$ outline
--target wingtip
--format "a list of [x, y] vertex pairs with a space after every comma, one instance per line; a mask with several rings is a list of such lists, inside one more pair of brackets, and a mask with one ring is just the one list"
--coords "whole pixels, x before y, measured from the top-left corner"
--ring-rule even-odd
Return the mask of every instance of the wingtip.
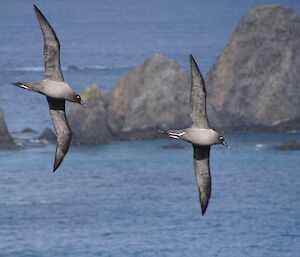
[[192, 68], [195, 67], [197, 71], [198, 70], [199, 70], [197, 63], [192, 54], [190, 54], [190, 64]]
[[206, 212], [209, 202], [210, 195], [207, 197], [209, 198], [201, 197], [201, 193], [199, 190], [199, 196], [201, 211], [202, 216], [204, 216], [204, 215]]
[[37, 17], [42, 16], [44, 17], [42, 13], [38, 7], [34, 4], [34, 10], [37, 16]]
[[60, 165], [60, 163], [56, 162], [58, 161], [55, 161], [53, 169], [53, 173], [55, 173], [55, 172], [58, 168]]
[[191, 53], [189, 54], [190, 62], [195, 62], [195, 60], [192, 54]]
[[38, 7], [34, 4], [33, 3], [34, 9], [35, 11], [39, 11]]
[[205, 213], [207, 208], [207, 204], [206, 206], [201, 205], [201, 213], [203, 217]]
[[204, 92], [206, 93], [205, 82], [204, 84], [204, 79], [197, 63], [193, 56], [190, 53], [190, 66], [192, 81], [192, 85], [194, 82], [194, 78], [198, 78], [197, 77], [200, 79], [200, 83], [202, 84]]
[[61, 164], [63, 160], [65, 155], [61, 156], [56, 153], [55, 158], [53, 169], [53, 173], [58, 169]]

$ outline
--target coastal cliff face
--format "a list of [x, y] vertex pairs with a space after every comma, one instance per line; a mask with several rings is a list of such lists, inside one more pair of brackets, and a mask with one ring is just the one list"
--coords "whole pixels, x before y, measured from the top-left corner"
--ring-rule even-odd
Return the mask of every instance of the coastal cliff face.
[[146, 60], [143, 64], [139, 65], [131, 72], [117, 83], [109, 95], [103, 96], [98, 88], [94, 85], [86, 89], [81, 95], [82, 99], [88, 106], [85, 108], [77, 104], [73, 104], [68, 114], [69, 122], [73, 132], [72, 144], [93, 144], [112, 141], [113, 140], [130, 140], [152, 138], [159, 137], [158, 129], [180, 128], [188, 126], [190, 122], [189, 105], [190, 79], [181, 69], [177, 63], [161, 55], [155, 55]]
[[300, 130], [300, 20], [292, 11], [275, 5], [256, 8], [243, 18], [230, 40], [228, 45], [209, 72], [206, 78], [209, 105], [208, 112], [212, 125], [217, 129], [234, 131], [239, 130], [245, 131], [264, 130]]
[[12, 148], [16, 147], [15, 143], [7, 128], [4, 116], [4, 113], [1, 107], [0, 109], [0, 148]]
[[71, 109], [68, 114], [69, 123], [72, 129], [73, 134], [72, 143], [75, 144], [94, 144], [106, 142], [111, 141], [113, 137], [107, 125], [107, 116], [106, 105], [107, 99], [100, 91], [96, 85], [94, 85], [84, 90], [84, 91], [81, 95], [82, 101], [88, 104], [86, 108], [78, 104], [73, 104]]
[[161, 55], [155, 55], [149, 58], [142, 64], [138, 66], [129, 74], [118, 82], [112, 91], [108, 107], [108, 124], [113, 134], [120, 139], [136, 139], [151, 138], [159, 136], [157, 129], [178, 128], [188, 126], [189, 122], [189, 99], [190, 85], [189, 78], [181, 69], [177, 63]]

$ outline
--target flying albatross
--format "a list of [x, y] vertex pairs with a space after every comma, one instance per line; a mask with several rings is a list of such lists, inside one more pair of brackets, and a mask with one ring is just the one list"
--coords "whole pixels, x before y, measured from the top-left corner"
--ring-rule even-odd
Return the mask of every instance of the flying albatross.
[[169, 138], [182, 139], [193, 145], [194, 153], [193, 158], [195, 175], [199, 193], [202, 215], [204, 215], [208, 205], [211, 194], [211, 180], [209, 160], [211, 145], [220, 144], [226, 145], [225, 141], [222, 135], [210, 128], [207, 116], [206, 105], [206, 93], [205, 84], [202, 76], [197, 64], [192, 55], [190, 55], [191, 81], [190, 106], [191, 112], [192, 127], [180, 130], [176, 130], [160, 131], [163, 133], [168, 134]]
[[54, 166], [53, 169], [53, 173], [59, 167], [65, 156], [69, 148], [72, 136], [72, 134], [65, 112], [65, 100], [72, 102], [78, 103], [85, 106], [85, 104], [81, 101], [81, 97], [73, 91], [69, 85], [65, 83], [61, 69], [60, 60], [60, 43], [53, 29], [39, 9], [34, 4], [34, 9], [40, 26], [44, 37], [44, 54], [45, 76], [44, 80], [32, 82], [17, 82], [11, 84], [30, 91], [34, 91], [42, 94], [46, 96], [49, 105], [50, 113], [53, 124], [57, 137], [57, 141]]

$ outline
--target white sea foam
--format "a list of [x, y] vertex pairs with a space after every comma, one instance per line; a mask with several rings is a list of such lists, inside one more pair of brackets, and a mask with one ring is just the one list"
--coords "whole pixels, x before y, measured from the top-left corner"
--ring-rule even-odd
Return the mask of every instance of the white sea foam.
[[261, 148], [265, 146], [262, 144], [256, 144], [255, 147], [257, 148]]

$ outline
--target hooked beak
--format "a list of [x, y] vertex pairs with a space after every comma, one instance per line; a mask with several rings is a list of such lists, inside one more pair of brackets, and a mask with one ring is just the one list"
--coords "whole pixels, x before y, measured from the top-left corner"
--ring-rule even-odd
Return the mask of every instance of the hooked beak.
[[80, 103], [82, 106], [87, 107], [87, 106], [81, 99]]
[[226, 142], [224, 139], [222, 144], [228, 149], [231, 147], [226, 143]]

